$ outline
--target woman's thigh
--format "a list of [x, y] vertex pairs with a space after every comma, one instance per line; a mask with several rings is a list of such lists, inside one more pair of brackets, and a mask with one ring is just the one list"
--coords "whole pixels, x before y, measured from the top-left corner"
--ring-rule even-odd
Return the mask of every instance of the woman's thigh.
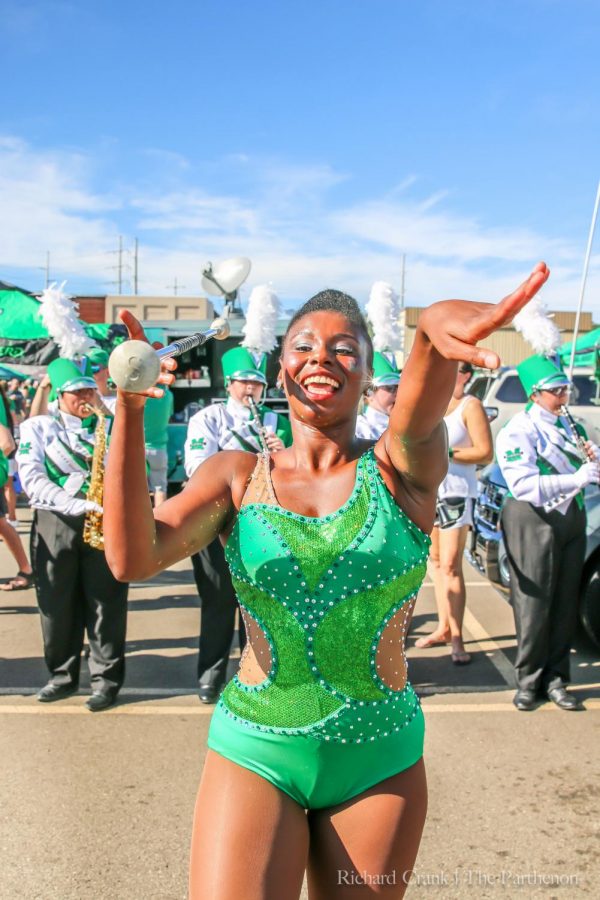
[[451, 574], [462, 575], [462, 563], [463, 555], [469, 530], [469, 525], [459, 527], [439, 530], [439, 552], [440, 566], [445, 574]]
[[209, 750], [197, 796], [192, 837], [190, 872], [190, 900], [278, 900], [299, 897], [308, 855], [309, 832], [305, 811], [291, 798], [262, 777]]
[[394, 899], [403, 897], [416, 859], [427, 810], [427, 788], [424, 763], [422, 758], [418, 763], [339, 806], [309, 813], [310, 843], [308, 878], [310, 900], [355, 900], [376, 895]]

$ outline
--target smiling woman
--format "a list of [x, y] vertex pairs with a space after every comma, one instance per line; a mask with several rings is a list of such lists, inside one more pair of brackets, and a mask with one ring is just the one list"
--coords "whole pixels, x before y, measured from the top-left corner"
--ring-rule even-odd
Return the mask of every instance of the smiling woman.
[[[289, 403], [294, 444], [272, 455], [228, 451], [215, 454], [198, 468], [183, 492], [153, 511], [146, 487], [143, 442], [143, 396], [120, 392], [106, 483], [105, 548], [114, 573], [121, 579], [144, 579], [221, 537], [247, 625], [249, 642], [238, 676], [227, 685], [211, 722], [208, 753], [198, 796], [192, 841], [190, 896], [196, 898], [299, 896], [306, 869], [311, 899], [343, 897], [337, 873], [349, 864], [375, 879], [397, 872], [387, 896], [402, 897], [417, 854], [426, 811], [427, 795], [423, 758], [423, 714], [407, 677], [404, 642], [414, 600], [424, 575], [437, 491], [447, 467], [446, 430], [442, 420], [455, 383], [457, 359], [496, 368], [498, 357], [475, 345], [514, 316], [548, 279], [548, 269], [540, 263], [528, 279], [498, 305], [452, 300], [434, 304], [423, 312], [387, 428], [375, 444], [355, 436], [358, 404], [372, 372], [373, 351], [366, 324], [354, 299], [334, 290], [315, 295], [292, 319], [283, 343], [280, 375]], [[129, 313], [121, 314], [132, 338], [143, 338], [142, 328]], [[172, 381], [168, 362], [159, 380]], [[363, 897], [368, 889], [355, 886], [352, 896]]]

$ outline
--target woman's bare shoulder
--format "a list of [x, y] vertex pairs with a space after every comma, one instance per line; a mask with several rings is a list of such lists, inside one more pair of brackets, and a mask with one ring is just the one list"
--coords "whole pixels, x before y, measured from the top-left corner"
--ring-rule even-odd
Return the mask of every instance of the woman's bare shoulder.
[[480, 419], [482, 415], [487, 417], [486, 415], [484, 406], [481, 400], [476, 396], [467, 394], [463, 405], [462, 412], [463, 420], [466, 421], [470, 418], [476, 417]]
[[211, 467], [217, 469], [224, 475], [229, 476], [229, 480], [233, 487], [234, 484], [239, 478], [243, 478], [251, 474], [256, 464], [257, 458], [257, 454], [251, 452], [240, 450], [222, 450], [207, 459], [198, 469], [202, 469], [210, 463], [212, 463]]

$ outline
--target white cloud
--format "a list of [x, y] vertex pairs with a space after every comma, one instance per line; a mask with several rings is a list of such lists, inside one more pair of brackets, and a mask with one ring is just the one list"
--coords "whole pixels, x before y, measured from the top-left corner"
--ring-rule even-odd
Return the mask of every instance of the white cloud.
[[[411, 174], [383, 195], [362, 202], [338, 199], [352, 197], [352, 178], [326, 165], [289, 163], [271, 159], [261, 160], [239, 153], [203, 165], [202, 173], [184, 157], [168, 154], [165, 178], [153, 174], [152, 189], [147, 188], [143, 171], [126, 185], [109, 183], [102, 191], [97, 189], [101, 160], [80, 151], [38, 151], [17, 137], [0, 138], [0, 279], [20, 272], [23, 286], [39, 287], [41, 276], [36, 272], [50, 250], [52, 277], [68, 279], [67, 288], [78, 292], [84, 279], [88, 289], [101, 293], [108, 290], [107, 281], [116, 275], [109, 272], [119, 233], [128, 235], [127, 246], [140, 237], [139, 275], [141, 292], [163, 294], [176, 276], [188, 293], [200, 293], [201, 264], [234, 255], [248, 255], [254, 264], [246, 292], [256, 283], [272, 282], [286, 307], [326, 286], [337, 286], [364, 301], [374, 280], [385, 279], [399, 287], [402, 254], [406, 254], [406, 303], [420, 305], [449, 296], [496, 300], [517, 284], [541, 256], [555, 269], [544, 291], [549, 306], [573, 309], [578, 297], [583, 250], [515, 223], [486, 228], [476, 216], [456, 213], [457, 199], [442, 188], [428, 196], [418, 196], [418, 179]], [[596, 256], [591, 267], [586, 306], [590, 309], [600, 290], [599, 260]], [[162, 150], [149, 150], [146, 155], [160, 159]]]

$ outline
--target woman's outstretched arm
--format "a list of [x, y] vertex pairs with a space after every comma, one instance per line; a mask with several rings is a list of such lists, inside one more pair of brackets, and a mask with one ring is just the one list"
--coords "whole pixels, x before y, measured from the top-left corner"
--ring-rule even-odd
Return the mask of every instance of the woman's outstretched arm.
[[[232, 512], [232, 484], [236, 471], [237, 453], [218, 454], [205, 462], [197, 471], [183, 491], [153, 511], [147, 486], [143, 421], [146, 396], [158, 396], [162, 392], [159, 386], [142, 395], [119, 391], [114, 425], [112, 431], [105, 479], [104, 502], [104, 529], [106, 558], [114, 575], [122, 581], [143, 580], [185, 558], [208, 544], [220, 534]], [[130, 313], [123, 313], [122, 317], [133, 339], [144, 339], [142, 327]], [[168, 372], [174, 367], [174, 361], [167, 361], [160, 377], [161, 383], [168, 383], [174, 379]]]
[[539, 263], [528, 278], [513, 292], [497, 304], [452, 300], [438, 302], [427, 308], [419, 318], [415, 340], [401, 378], [389, 427], [380, 440], [382, 448], [412, 493], [424, 494], [430, 501], [447, 469], [446, 430], [442, 421], [455, 385], [457, 362], [462, 359], [480, 367], [492, 369], [499, 367], [500, 359], [496, 353], [477, 344], [512, 319], [540, 289], [550, 275], [546, 263]]

